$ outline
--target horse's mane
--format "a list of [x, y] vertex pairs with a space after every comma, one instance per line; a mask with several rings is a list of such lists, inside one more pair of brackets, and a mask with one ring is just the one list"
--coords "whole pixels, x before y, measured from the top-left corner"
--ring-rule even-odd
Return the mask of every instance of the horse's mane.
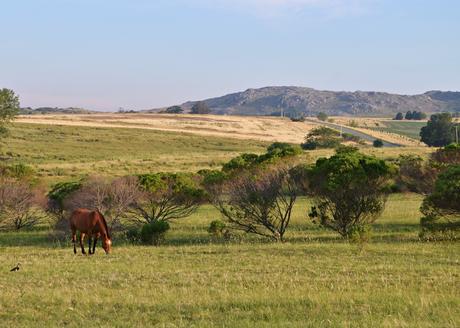
[[107, 238], [110, 239], [109, 231], [105, 218], [102, 213], [98, 210], [95, 211], [98, 213], [101, 218], [106, 231]]

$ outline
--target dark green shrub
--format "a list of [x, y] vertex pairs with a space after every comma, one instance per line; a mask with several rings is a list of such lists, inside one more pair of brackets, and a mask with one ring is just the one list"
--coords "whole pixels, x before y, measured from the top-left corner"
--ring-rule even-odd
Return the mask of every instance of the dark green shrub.
[[373, 141], [373, 147], [378, 148], [384, 147], [383, 146], [383, 141], [379, 139], [377, 139]]
[[153, 245], [158, 246], [164, 241], [166, 233], [170, 229], [170, 225], [167, 221], [159, 220], [161, 221], [156, 221], [146, 224], [142, 227], [140, 232], [140, 236], [142, 243], [149, 245]]
[[129, 241], [131, 243], [136, 244], [140, 242], [141, 240], [141, 234], [140, 229], [136, 227], [131, 227], [133, 228], [129, 228], [125, 233], [125, 236], [128, 242]]
[[229, 240], [232, 238], [232, 234], [225, 223], [223, 221], [219, 220], [215, 220], [210, 223], [210, 224], [207, 230], [211, 237], [216, 240], [220, 240], [224, 239], [225, 240]]

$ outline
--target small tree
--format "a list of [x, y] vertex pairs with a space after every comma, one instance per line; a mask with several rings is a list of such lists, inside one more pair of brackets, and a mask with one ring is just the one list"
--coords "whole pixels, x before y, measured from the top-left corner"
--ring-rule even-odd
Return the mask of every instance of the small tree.
[[323, 112], [319, 112], [317, 115], [317, 119], [323, 121], [327, 121], [328, 117], [328, 115], [327, 114]]
[[0, 137], [4, 136], [8, 131], [7, 126], [14, 118], [19, 112], [20, 107], [19, 98], [13, 91], [9, 89], [4, 88], [0, 90]]
[[211, 113], [211, 111], [207, 104], [205, 102], [201, 101], [194, 104], [191, 110], [191, 114], [207, 114]]
[[253, 170], [243, 172], [229, 179], [220, 185], [214, 185], [210, 193], [212, 201], [215, 206], [229, 223], [231, 228], [258, 235], [268, 237], [276, 241], [283, 241], [284, 235], [290, 222], [293, 207], [297, 197], [299, 189], [290, 168], [282, 166], [273, 166], [269, 168], [260, 168]]
[[183, 110], [181, 106], [170, 106], [172, 107], [168, 107], [164, 112], [164, 113], [171, 114], [178, 114], [183, 113]]
[[141, 186], [142, 195], [131, 205], [131, 220], [136, 223], [144, 224], [159, 221], [168, 221], [178, 219], [189, 216], [196, 211], [204, 199], [204, 190], [199, 187], [199, 182], [196, 177], [186, 174], [158, 173], [156, 174], [147, 174], [138, 176], [139, 185]]
[[40, 223], [44, 216], [42, 210], [45, 205], [46, 201], [40, 190], [34, 189], [27, 183], [11, 179], [2, 179], [0, 182], [0, 230], [18, 230], [26, 228], [30, 228]]
[[337, 232], [344, 237], [348, 237], [353, 227], [367, 225], [375, 221], [383, 211], [386, 201], [388, 180], [392, 170], [385, 162], [374, 157], [364, 155], [354, 150], [340, 152], [328, 159], [324, 158], [319, 159], [309, 173], [310, 186], [314, 199], [315, 206], [311, 210], [310, 217], [313, 221]]
[[405, 119], [408, 120], [412, 120], [413, 118], [413, 113], [411, 111], [407, 111], [405, 115]]
[[381, 139], [377, 139], [373, 141], [373, 147], [378, 148], [384, 147], [382, 146], [384, 145], [382, 140]]
[[453, 142], [455, 137], [455, 127], [452, 121], [452, 117], [450, 113], [441, 113], [432, 115], [426, 126], [422, 128], [420, 133], [421, 141], [429, 146], [440, 147], [445, 146]]
[[394, 119], [397, 120], [402, 120], [404, 119], [404, 115], [400, 112], [398, 112], [395, 117]]
[[341, 141], [340, 134], [338, 131], [325, 127], [319, 127], [310, 131], [305, 138], [305, 142], [301, 144], [301, 147], [306, 150], [313, 150], [319, 148], [335, 148], [339, 146]]
[[449, 167], [446, 171], [440, 174], [435, 184], [433, 193], [425, 198], [421, 207], [421, 211], [425, 216], [421, 219], [422, 235], [424, 237], [440, 233], [444, 235], [448, 234], [455, 238], [459, 237], [460, 227], [460, 165], [454, 165]]
[[122, 219], [127, 216], [128, 211], [141, 195], [138, 182], [136, 177], [122, 177], [111, 181], [100, 177], [91, 177], [83, 182], [79, 188], [70, 194], [66, 198], [64, 202], [64, 206], [68, 213], [79, 208], [85, 208], [100, 211], [104, 215], [111, 230], [116, 229], [120, 229], [122, 225]]

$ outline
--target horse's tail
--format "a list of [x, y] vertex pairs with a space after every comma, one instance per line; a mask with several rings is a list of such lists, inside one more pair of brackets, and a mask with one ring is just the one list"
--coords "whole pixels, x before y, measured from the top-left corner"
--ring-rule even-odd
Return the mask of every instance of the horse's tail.
[[103, 223], [104, 227], [106, 231], [107, 238], [110, 239], [109, 229], [108, 228], [107, 223], [104, 216], [103, 215], [99, 210], [96, 210], [96, 211], [99, 215]]

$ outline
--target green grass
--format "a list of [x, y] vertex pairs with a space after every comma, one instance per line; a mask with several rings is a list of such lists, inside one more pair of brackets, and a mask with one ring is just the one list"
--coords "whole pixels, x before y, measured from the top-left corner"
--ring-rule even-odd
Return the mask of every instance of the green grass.
[[[420, 197], [413, 195], [392, 195], [382, 218], [374, 225], [375, 235], [372, 242], [362, 251], [339, 238], [335, 234], [308, 223], [304, 218], [309, 202], [302, 199], [296, 206], [292, 225], [289, 230], [286, 243], [278, 244], [245, 235], [241, 243], [212, 243], [205, 230], [211, 220], [218, 218], [218, 214], [212, 207], [204, 206], [192, 217], [174, 223], [165, 245], [157, 248], [153, 247], [130, 246], [116, 239], [113, 254], [105, 257], [100, 250], [92, 257], [73, 255], [70, 245], [58, 245], [47, 242], [47, 229], [21, 233], [0, 233], [0, 326], [11, 327], [48, 326], [123, 327], [127, 326], [194, 327], [458, 327], [460, 323], [460, 288], [459, 243], [425, 243], [417, 241]], [[11, 273], [7, 270], [20, 261], [23, 267], [19, 272]]]
[[151, 171], [196, 171], [203, 168], [219, 167], [225, 162], [243, 152], [263, 152], [268, 144], [264, 142], [215, 137], [207, 137], [190, 134], [138, 129], [120, 128], [103, 128], [60, 126], [29, 124], [16, 124], [12, 127], [10, 136], [2, 141], [0, 149], [4, 156], [12, 158], [8, 161], [12, 163], [22, 162], [31, 165], [36, 169], [38, 176], [48, 181], [52, 181], [76, 178], [89, 174], [98, 174], [110, 176], [134, 174]]
[[420, 140], [420, 131], [422, 127], [426, 126], [427, 122], [421, 122], [399, 121], [385, 121], [384, 124], [386, 127], [371, 128], [375, 130], [387, 132], [399, 134], [413, 139]]

